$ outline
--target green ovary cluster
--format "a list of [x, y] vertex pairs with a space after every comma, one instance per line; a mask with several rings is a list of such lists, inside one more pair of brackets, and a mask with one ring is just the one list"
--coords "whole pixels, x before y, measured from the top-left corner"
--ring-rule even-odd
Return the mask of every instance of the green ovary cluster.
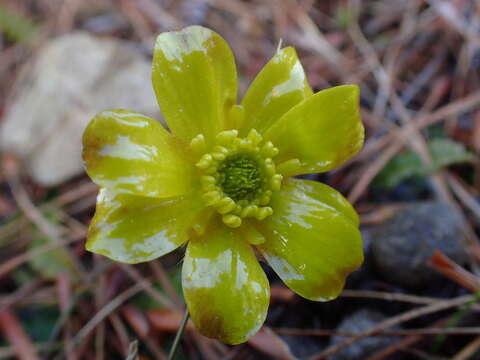
[[225, 159], [218, 169], [219, 178], [218, 179], [218, 183], [225, 194], [235, 201], [244, 200], [250, 200], [254, 198], [261, 185], [261, 173], [255, 160], [251, 159], [248, 155], [235, 155]]
[[270, 142], [264, 142], [262, 136], [253, 128], [245, 138], [239, 138], [237, 130], [228, 130], [220, 132], [216, 137], [214, 144], [208, 150], [203, 134], [197, 135], [192, 141], [190, 145], [193, 151], [198, 155], [199, 159], [196, 165], [199, 171], [204, 200], [207, 206], [213, 207], [222, 217], [223, 222], [230, 227], [239, 227], [242, 223], [242, 219], [251, 218], [262, 220], [273, 214], [273, 210], [269, 205], [272, 193], [281, 189], [282, 175], [276, 173], [276, 167], [273, 159], [278, 153], [278, 149]]

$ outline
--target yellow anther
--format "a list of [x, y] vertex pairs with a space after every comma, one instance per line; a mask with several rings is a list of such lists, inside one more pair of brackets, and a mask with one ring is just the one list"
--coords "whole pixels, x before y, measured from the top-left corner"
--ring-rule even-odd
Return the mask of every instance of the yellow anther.
[[217, 143], [223, 145], [227, 145], [231, 144], [233, 140], [237, 138], [238, 134], [238, 131], [236, 130], [226, 130], [217, 134], [216, 139]]
[[204, 135], [203, 134], [199, 134], [193, 138], [190, 143], [190, 148], [198, 155], [205, 153], [207, 149]]
[[256, 205], [247, 205], [247, 206], [243, 208], [240, 214], [241, 217], [244, 218], [254, 216], [255, 214], [258, 210], [258, 206]]
[[272, 157], [272, 158], [276, 156], [277, 154], [278, 156], [279, 150], [277, 147], [273, 147], [270, 152], [270, 157]]
[[205, 169], [208, 168], [212, 164], [213, 158], [211, 154], [207, 153], [208, 154], [204, 154], [197, 163], [196, 166], [201, 169]]
[[217, 210], [220, 214], [224, 214], [228, 213], [232, 211], [236, 208], [236, 205], [234, 201], [229, 197], [224, 197], [216, 204], [217, 208]]
[[218, 161], [224, 160], [226, 157], [226, 155], [224, 153], [220, 152], [213, 152], [212, 155], [213, 158]]
[[207, 206], [215, 205], [216, 204], [220, 201], [222, 197], [219, 191], [215, 190], [213, 190], [203, 194], [202, 197], [206, 203]]
[[241, 149], [253, 149], [254, 147], [251, 140], [247, 138], [239, 138], [238, 141], [238, 147]]
[[271, 181], [271, 186], [272, 190], [276, 191], [280, 190], [282, 181], [283, 180], [283, 176], [280, 174], [276, 174], [272, 176]]
[[266, 190], [262, 195], [261, 199], [260, 200], [260, 205], [265, 205], [269, 204], [269, 203], [271, 199], [272, 191], [270, 190]]
[[218, 145], [213, 148], [214, 153], [215, 152], [217, 152], [222, 153], [226, 155], [230, 152], [229, 151], [226, 147]]
[[264, 165], [265, 171], [268, 176], [273, 176], [276, 172], [275, 166], [273, 160], [270, 158], [268, 158], [264, 160]]
[[261, 155], [265, 157], [273, 158], [274, 157], [278, 154], [279, 150], [275, 147], [271, 141], [267, 141], [262, 147], [260, 151]]
[[216, 182], [216, 181], [215, 177], [211, 176], [201, 176], [200, 179], [201, 184], [204, 185], [215, 184]]
[[231, 214], [227, 214], [222, 217], [223, 222], [228, 226], [234, 228], [236, 228], [240, 226], [242, 222], [241, 218], [239, 216]]
[[298, 174], [298, 171], [301, 167], [301, 163], [299, 159], [294, 158], [283, 162], [278, 165], [277, 166], [277, 172], [284, 175], [294, 175]]
[[236, 151], [240, 146], [241, 148], [242, 140], [244, 140], [237, 137], [233, 139], [232, 140], [231, 145]]
[[258, 220], [262, 220], [269, 216], [273, 214], [273, 209], [270, 207], [262, 207], [258, 209], [258, 210], [255, 214], [256, 219]]
[[254, 129], [251, 129], [247, 137], [255, 146], [259, 144], [263, 139], [261, 135]]
[[202, 190], [205, 192], [209, 192], [217, 189], [217, 186], [214, 184], [202, 184]]
[[208, 175], [212, 175], [211, 176], [216, 174], [217, 172], [217, 166], [214, 162], [214, 165], [212, 165], [205, 169], [203, 169], [204, 173]]

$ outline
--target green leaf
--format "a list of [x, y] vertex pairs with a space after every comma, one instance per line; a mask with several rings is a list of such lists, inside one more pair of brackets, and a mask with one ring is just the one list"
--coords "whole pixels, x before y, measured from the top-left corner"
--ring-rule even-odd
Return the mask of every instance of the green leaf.
[[418, 154], [410, 150], [397, 155], [388, 163], [378, 175], [375, 180], [376, 185], [384, 186], [391, 189], [407, 179], [419, 178], [423, 178], [428, 176], [436, 171], [451, 165], [473, 161], [475, 156], [465, 149], [464, 145], [447, 138], [435, 138], [428, 143], [428, 147], [432, 160], [432, 166], [427, 167], [423, 163]]
[[348, 6], [339, 5], [335, 10], [333, 20], [336, 26], [337, 26], [341, 29], [345, 30], [349, 29], [349, 28], [354, 20], [354, 17]]
[[5, 6], [0, 5], [0, 33], [4, 33], [8, 39], [18, 42], [28, 42], [31, 38], [37, 27], [30, 19], [24, 16], [19, 15], [14, 11]]
[[20, 316], [24, 327], [31, 340], [35, 342], [45, 342], [49, 340], [49, 337], [55, 326], [55, 325], [60, 315], [56, 306], [33, 306], [21, 312]]
[[438, 138], [431, 141], [429, 145], [429, 150], [430, 150], [433, 162], [433, 171], [455, 164], [469, 162], [474, 161], [475, 157], [474, 155], [465, 149], [464, 145], [451, 140], [446, 138]]
[[[78, 274], [77, 269], [71, 254], [63, 247], [59, 247], [33, 257], [29, 262], [30, 266], [39, 273], [46, 279], [53, 279], [60, 273], [64, 273], [68, 274], [71, 280], [78, 280]], [[52, 243], [53, 241], [46, 238], [39, 238], [34, 240], [29, 244], [29, 248], [32, 249]]]
[[393, 158], [390, 161], [375, 178], [375, 183], [376, 185], [385, 187], [390, 189], [393, 188], [405, 180], [414, 178], [423, 177], [425, 173], [421, 160], [416, 153], [410, 151], [406, 151], [397, 155]]

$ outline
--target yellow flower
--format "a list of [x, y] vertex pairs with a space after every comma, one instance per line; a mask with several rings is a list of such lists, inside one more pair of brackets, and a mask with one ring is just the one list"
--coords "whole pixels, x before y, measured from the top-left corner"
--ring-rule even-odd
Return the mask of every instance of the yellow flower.
[[163, 33], [157, 39], [154, 52], [152, 81], [164, 118], [171, 132], [166, 131], [159, 122], [129, 110], [113, 110], [102, 112], [91, 121], [83, 136], [83, 156], [88, 174], [100, 187], [96, 212], [88, 232], [87, 249], [124, 263], [137, 263], [151, 260], [170, 252], [188, 241], [182, 272], [183, 292], [194, 324], [202, 334], [233, 344], [244, 342], [261, 327], [266, 317], [269, 301], [269, 283], [255, 255], [255, 248], [292, 291], [310, 300], [325, 301], [335, 298], [343, 288], [346, 276], [361, 265], [363, 258], [358, 216], [346, 199], [333, 189], [320, 183], [289, 177], [301, 174], [327, 171], [344, 163], [362, 147], [364, 131], [359, 114], [359, 89], [353, 85], [339, 86], [313, 94], [295, 50], [290, 47], [278, 50], [252, 83], [240, 104], [236, 105], [237, 79], [234, 58], [226, 42], [215, 32], [199, 26], [191, 26], [180, 31]]

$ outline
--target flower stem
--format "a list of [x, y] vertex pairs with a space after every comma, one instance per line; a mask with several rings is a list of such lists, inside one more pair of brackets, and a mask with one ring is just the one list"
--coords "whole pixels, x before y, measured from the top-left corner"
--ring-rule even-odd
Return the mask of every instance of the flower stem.
[[184, 316], [180, 325], [179, 329], [178, 329], [172, 345], [168, 356], [168, 360], [173, 360], [177, 349], [181, 339], [187, 323], [189, 316], [188, 307], [185, 311]]

